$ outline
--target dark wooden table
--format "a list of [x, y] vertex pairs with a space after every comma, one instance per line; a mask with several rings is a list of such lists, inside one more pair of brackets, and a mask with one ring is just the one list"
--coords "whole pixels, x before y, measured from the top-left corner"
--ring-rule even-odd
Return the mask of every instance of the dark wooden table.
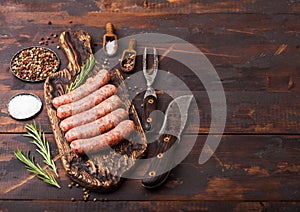
[[[300, 135], [300, 103], [299, 99], [300, 71], [300, 20], [300, 5], [298, 0], [274, 1], [231, 0], [179, 1], [152, 1], [144, 2], [135, 0], [117, 1], [72, 1], [68, 0], [44, 1], [3, 0], [0, 4], [0, 137], [0, 211], [97, 211], [101, 209], [115, 211], [133, 210], [154, 211], [246, 211], [250, 210], [261, 211], [299, 211], [300, 191]], [[6, 105], [10, 97], [19, 92], [33, 92], [43, 99], [43, 83], [25, 83], [12, 76], [9, 69], [9, 61], [17, 51], [25, 47], [39, 44], [42, 38], [50, 37], [48, 46], [58, 53], [62, 61], [62, 68], [68, 63], [63, 52], [57, 49], [58, 39], [50, 36], [69, 29], [75, 30], [83, 29], [92, 35], [94, 51], [101, 49], [105, 23], [109, 21], [114, 24], [119, 38], [139, 33], [151, 32], [162, 33], [178, 37], [194, 45], [202, 51], [214, 66], [223, 84], [227, 102], [227, 115], [226, 126], [218, 149], [208, 161], [202, 165], [198, 164], [198, 159], [208, 134], [211, 120], [210, 106], [206, 92], [200, 81], [195, 80], [193, 73], [188, 71], [184, 73], [167, 58], [161, 61], [160, 66], [180, 77], [194, 93], [198, 104], [201, 123], [195, 132], [194, 123], [189, 122], [182, 138], [188, 140], [196, 131], [197, 141], [189, 155], [173, 171], [167, 182], [159, 190], [149, 191], [141, 187], [140, 180], [128, 179], [117, 191], [107, 194], [92, 193], [88, 202], [83, 201], [83, 188], [68, 188], [70, 180], [63, 170], [60, 160], [55, 161], [59, 168], [61, 189], [54, 188], [40, 181], [28, 173], [22, 164], [14, 157], [13, 152], [19, 148], [24, 151], [34, 149], [33, 145], [21, 135], [25, 132], [24, 125], [33, 121], [16, 121], [9, 116]], [[58, 153], [45, 108], [34, 120], [46, 131], [55, 158]], [[161, 47], [160, 53], [167, 51]]]

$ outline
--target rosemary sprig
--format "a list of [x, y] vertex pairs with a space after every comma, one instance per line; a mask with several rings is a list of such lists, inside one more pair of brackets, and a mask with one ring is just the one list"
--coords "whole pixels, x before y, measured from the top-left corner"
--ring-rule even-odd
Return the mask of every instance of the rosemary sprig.
[[24, 127], [28, 130], [28, 133], [23, 136], [29, 137], [33, 139], [31, 143], [35, 144], [37, 147], [36, 151], [40, 154], [41, 154], [44, 159], [43, 161], [48, 167], [47, 169], [43, 169], [38, 163], [35, 163], [34, 156], [30, 158], [28, 150], [26, 157], [19, 149], [16, 153], [15, 151], [14, 154], [21, 162], [25, 164], [26, 169], [30, 172], [35, 173], [38, 178], [47, 183], [57, 187], [60, 188], [60, 187], [54, 176], [46, 170], [48, 170], [52, 171], [51, 172], [55, 173], [56, 177], [57, 175], [58, 177], [57, 168], [52, 158], [50, 151], [49, 144], [45, 137], [45, 135], [41, 128], [42, 127], [37, 128], [37, 127], [34, 121], [33, 124], [28, 124]]
[[89, 72], [94, 69], [95, 63], [95, 59], [93, 55], [91, 54], [89, 59], [87, 59], [85, 64], [82, 65], [80, 73], [76, 78], [75, 81], [70, 84], [67, 88], [67, 93], [75, 89], [80, 86]]
[[15, 156], [23, 163], [25, 164], [25, 166], [29, 172], [31, 172], [37, 175], [38, 178], [47, 183], [57, 187], [60, 188], [60, 187], [55, 178], [50, 174], [46, 171], [41, 168], [40, 165], [34, 162], [34, 158], [33, 156], [30, 160], [29, 152], [27, 152], [27, 156], [24, 156], [22, 152], [19, 150], [16, 152], [14, 152]]
[[41, 125], [38, 130], [34, 121], [33, 124], [28, 124], [24, 127], [28, 130], [28, 133], [23, 136], [29, 137], [33, 139], [31, 142], [32, 143], [36, 145], [37, 147], [36, 151], [40, 154], [41, 154], [44, 159], [43, 162], [48, 165], [50, 170], [55, 173], [55, 174], [58, 178], [57, 168], [52, 158], [50, 151], [49, 144], [45, 137], [45, 135], [41, 128]]

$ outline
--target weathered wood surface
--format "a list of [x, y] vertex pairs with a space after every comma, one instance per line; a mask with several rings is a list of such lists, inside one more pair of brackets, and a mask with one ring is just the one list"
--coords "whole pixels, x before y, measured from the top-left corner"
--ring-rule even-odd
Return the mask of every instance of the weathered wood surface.
[[[261, 136], [238, 136], [234, 135], [232, 136], [224, 136], [218, 149], [214, 155], [208, 162], [203, 165], [198, 165], [198, 159], [202, 149], [206, 136], [199, 136], [190, 154], [183, 160], [181, 164], [174, 169], [166, 184], [156, 191], [149, 191], [143, 188], [140, 180], [127, 179], [123, 184], [116, 192], [109, 194], [102, 194], [92, 193], [92, 197], [99, 199], [132, 201], [136, 200], [147, 201], [175, 200], [214, 201], [222, 200], [231, 201], [255, 200], [264, 201], [297, 201], [299, 197], [298, 193], [299, 189], [299, 182], [298, 173], [300, 168], [299, 155], [299, 147], [298, 143], [300, 136], [269, 135]], [[68, 187], [70, 180], [62, 169], [61, 162], [57, 161], [60, 173], [60, 177], [59, 181], [62, 186], [61, 190], [45, 185], [35, 178], [31, 179], [31, 175], [26, 171], [21, 163], [14, 157], [12, 153], [15, 149], [31, 150], [34, 155], [34, 146], [28, 142], [30, 140], [18, 134], [5, 135], [0, 136], [1, 152], [1, 182], [0, 199], [14, 199], [21, 200], [32, 199], [45, 200], [49, 199], [54, 200], [62, 200], [67, 201], [74, 197], [77, 200], [82, 200], [83, 190], [74, 186], [71, 190]], [[50, 141], [54, 156], [58, 155], [54, 140], [53, 135], [47, 135], [47, 139]], [[182, 141], [188, 143], [193, 141], [193, 137], [187, 135], [182, 137]], [[45, 188], [49, 192], [42, 192]], [[42, 158], [37, 157], [38, 161]], [[33, 186], [37, 184], [41, 186]]]
[[206, 202], [190, 201], [186, 202], [176, 201], [163, 201], [157, 202], [149, 201], [145, 202], [141, 201], [124, 201], [112, 202], [108, 201], [90, 202], [71, 202], [67, 201], [57, 202], [50, 201], [46, 202], [33, 202], [29, 205], [27, 201], [11, 202], [0, 201], [0, 207], [1, 205], [4, 211], [30, 211], [35, 212], [41, 211], [41, 208], [47, 211], [57, 211], [58, 207], [61, 211], [70, 211], [68, 210], [77, 211], [99, 211], [99, 207], [105, 211], [157, 211], [162, 212], [185, 211], [195, 211], [199, 212], [212, 211], [212, 212], [227, 211], [297, 211], [299, 206], [299, 202], [228, 202]]
[[[300, 63], [298, 59], [299, 51], [299, 38], [300, 26], [297, 15], [270, 15], [244, 14], [238, 15], [234, 14], [200, 15], [195, 14], [189, 15], [164, 15], [167, 19], [162, 21], [163, 15], [154, 16], [148, 15], [142, 18], [137, 18], [134, 22], [130, 16], [121, 13], [113, 17], [118, 19], [117, 32], [121, 37], [146, 31], [151, 32], [169, 33], [184, 39], [195, 45], [210, 59], [222, 81], [228, 103], [228, 117], [225, 132], [232, 133], [244, 132], [249, 133], [298, 133], [299, 125], [297, 121], [299, 106], [296, 100], [299, 93], [298, 87], [300, 83], [299, 70]], [[90, 32], [95, 43], [100, 45], [94, 46], [96, 52], [101, 46], [100, 36], [108, 14], [98, 13], [87, 15], [91, 26], [70, 23], [58, 15], [46, 20], [52, 20], [52, 25], [40, 22], [27, 24], [29, 28], [23, 28], [23, 22], [15, 19], [16, 29], [9, 34], [4, 34], [2, 50], [0, 54], [4, 62], [1, 66], [0, 81], [1, 79], [0, 90], [3, 105], [1, 111], [5, 119], [0, 123], [0, 131], [21, 132], [23, 124], [8, 118], [5, 109], [6, 102], [11, 96], [9, 89], [16, 93], [22, 90], [42, 90], [43, 83], [35, 84], [21, 83], [10, 75], [8, 66], [10, 58], [20, 48], [38, 43], [42, 37], [45, 38], [52, 33], [60, 33], [66, 26], [75, 29], [82, 28]], [[196, 97], [200, 105], [201, 126], [200, 133], [207, 133], [209, 125], [209, 114], [210, 106], [203, 86], [193, 73], [172, 60], [165, 58], [160, 62], [160, 67], [173, 73], [189, 85], [194, 92], [202, 91]], [[46, 131], [51, 132], [43, 110], [40, 120]], [[62, 60], [62, 68], [67, 64], [63, 53], [59, 49], [58, 53]], [[149, 28], [138, 29], [140, 22], [146, 24]], [[167, 46], [162, 46], [160, 52], [166, 52]], [[141, 61], [137, 65], [136, 70], [141, 70]], [[50, 44], [51, 48], [56, 49], [56, 43]], [[125, 28], [127, 22], [133, 23]], [[33, 30], [36, 26], [40, 31]], [[41, 14], [36, 13], [37, 18]], [[239, 21], [231, 22], [239, 18]], [[58, 39], [52, 39], [55, 43]], [[178, 45], [178, 50], [182, 47]]]
[[299, 206], [298, 202], [246, 202], [206, 202], [190, 201], [186, 202], [176, 201], [163, 201], [157, 202], [149, 201], [145, 202], [141, 201], [124, 201], [112, 202], [108, 201], [88, 202], [71, 202], [67, 201], [57, 202], [52, 201], [44, 202], [37, 202], [33, 201], [29, 205], [27, 201], [12, 202], [0, 201], [0, 206], [2, 206], [3, 211], [29, 211], [36, 212], [41, 211], [41, 208], [47, 211], [57, 211], [57, 207], [62, 211], [70, 211], [68, 210], [77, 211], [99, 211], [99, 207], [105, 211], [157, 211], [162, 212], [185, 211], [195, 211], [200, 212], [211, 211], [215, 212], [224, 211], [285, 211], [297, 211]]
[[[298, 0], [282, 1], [222, 0], [192, 1], [188, 0], [158, 1], [153, 0], [143, 1], [132, 0], [120, 1], [60, 1], [34, 1], [6, 0], [0, 3], [0, 179], [0, 211], [13, 211], [26, 208], [32, 211], [53, 211], [59, 208], [63, 210], [84, 210], [95, 211], [101, 208], [114, 211], [119, 210], [173, 211], [183, 209], [187, 211], [243, 211], [247, 210], [266, 211], [299, 211], [299, 178], [300, 158], [299, 154], [300, 110], [299, 92], [300, 78], [300, 39], [300, 4]], [[22, 135], [25, 131], [23, 126], [31, 121], [15, 121], [8, 116], [6, 105], [11, 96], [20, 92], [32, 92], [43, 98], [43, 83], [24, 83], [13, 77], [9, 70], [10, 59], [19, 49], [33, 45], [38, 45], [42, 38], [51, 38], [48, 46], [57, 52], [62, 62], [61, 68], [65, 67], [68, 61], [62, 51], [57, 49], [58, 38], [50, 37], [52, 33], [58, 34], [68, 29], [83, 29], [92, 36], [94, 52], [101, 49], [104, 26], [109, 20], [114, 24], [119, 38], [135, 34], [148, 32], [163, 33], [181, 38], [195, 45], [205, 54], [215, 68], [223, 84], [227, 102], [227, 121], [224, 134], [219, 147], [211, 159], [203, 165], [198, 165], [198, 159], [209, 130], [210, 122], [210, 106], [207, 94], [202, 84], [190, 70], [167, 57], [160, 61], [160, 67], [174, 74], [186, 83], [193, 92], [198, 103], [199, 111], [192, 111], [192, 114], [199, 113], [201, 122], [198, 129], [193, 116], [189, 121], [183, 140], [188, 142], [194, 134], [198, 134], [197, 142], [188, 156], [172, 173], [165, 185], [157, 191], [148, 191], [141, 187], [140, 181], [129, 179], [115, 192], [107, 195], [92, 193], [88, 202], [82, 202], [83, 188], [67, 188], [70, 181], [63, 170], [60, 160], [56, 158], [60, 173], [61, 191], [53, 188], [32, 177], [12, 154], [17, 148], [34, 151], [33, 146]], [[36, 119], [47, 133], [54, 156], [58, 155], [45, 108]], [[192, 56], [195, 54], [177, 43], [173, 50]], [[165, 109], [170, 99], [159, 93], [160, 107]], [[160, 44], [159, 53], [163, 54], [171, 47], [166, 44]], [[137, 96], [135, 101], [139, 106], [143, 93]], [[141, 70], [141, 60], [139, 56], [136, 71]], [[143, 44], [137, 49], [142, 52]], [[93, 197], [99, 201], [93, 202]], [[77, 200], [72, 203], [71, 198]]]
[[136, 12], [154, 13], [185, 13], [183, 14], [192, 13], [272, 13], [270, 14], [279, 13], [298, 13], [300, 10], [299, 2], [297, 0], [293, 1], [279, 1], [275, 3], [263, 1], [263, 0], [254, 1], [250, 0], [208, 0], [204, 1], [182, 0], [147, 0], [143, 1], [135, 0], [128, 0], [124, 1], [120, 0], [112, 1], [114, 0], [94, 1], [90, 0], [83, 2], [77, 4], [75, 8], [72, 0], [62, 1], [59, 0], [46, 2], [42, 1], [23, 2], [20, 0], [12, 0], [10, 1], [4, 1], [1, 5], [3, 11], [13, 12], [18, 11], [23, 11], [27, 12], [36, 11], [46, 12], [51, 11], [63, 10], [70, 15], [81, 15], [87, 12], [131, 12], [138, 13]]

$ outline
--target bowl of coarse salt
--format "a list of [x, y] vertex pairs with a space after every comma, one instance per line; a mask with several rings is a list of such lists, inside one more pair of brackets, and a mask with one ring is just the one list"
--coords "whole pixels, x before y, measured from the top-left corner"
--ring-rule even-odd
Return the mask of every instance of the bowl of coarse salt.
[[37, 95], [29, 93], [20, 93], [16, 95], [12, 97], [11, 97], [8, 103], [8, 111], [11, 117], [18, 120], [25, 120], [33, 117], [39, 113], [41, 111], [42, 107], [42, 102], [40, 98]]

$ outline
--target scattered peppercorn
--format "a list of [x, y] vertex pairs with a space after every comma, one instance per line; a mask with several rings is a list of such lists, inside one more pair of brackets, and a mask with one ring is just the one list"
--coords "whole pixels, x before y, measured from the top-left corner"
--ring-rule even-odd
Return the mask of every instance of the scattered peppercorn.
[[72, 197], [71, 200], [73, 203], [75, 200], [75, 198]]
[[83, 195], [83, 200], [86, 201], [89, 199], [90, 195], [88, 193]]
[[52, 22], [50, 21], [49, 20], [48, 25], [52, 25]]

